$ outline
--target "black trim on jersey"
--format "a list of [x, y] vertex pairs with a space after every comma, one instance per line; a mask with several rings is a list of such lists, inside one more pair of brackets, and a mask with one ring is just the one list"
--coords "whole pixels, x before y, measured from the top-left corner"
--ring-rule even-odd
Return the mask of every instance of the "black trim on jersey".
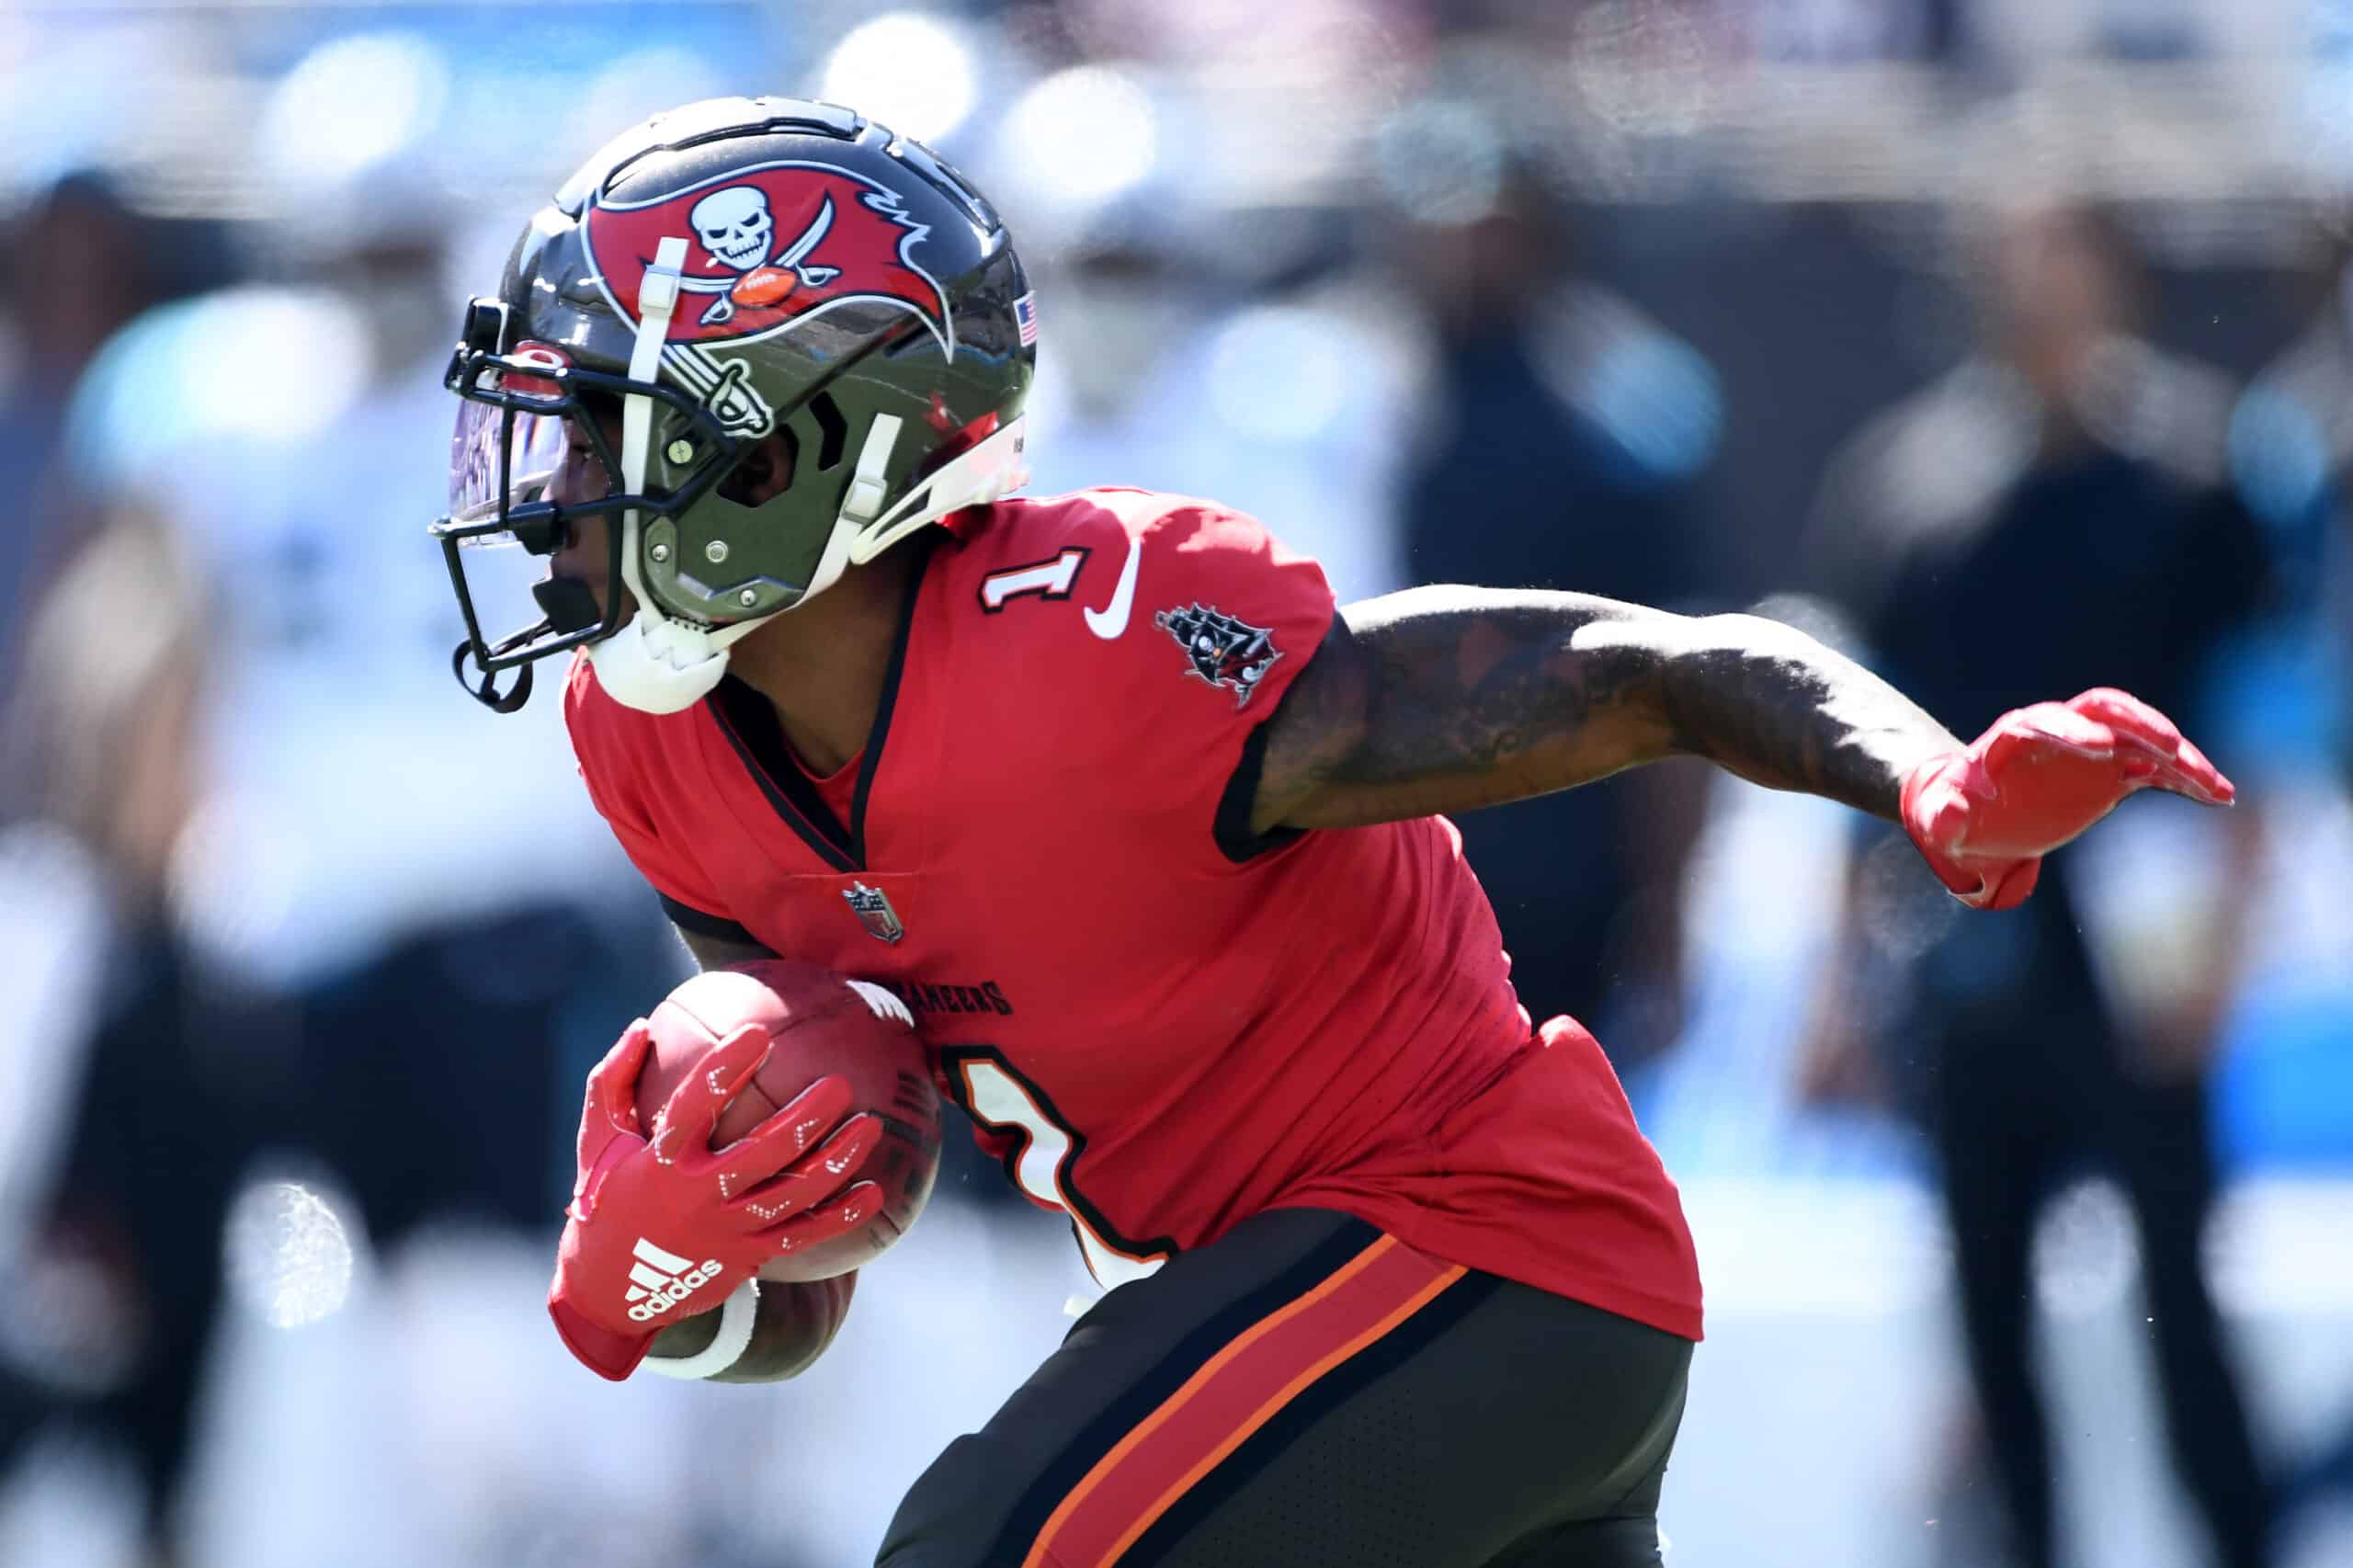
[[1309, 1385], [1168, 1506], [1120, 1559], [1120, 1568], [1151, 1568], [1164, 1560], [1192, 1530], [1346, 1401], [1403, 1366], [1493, 1296], [1504, 1282], [1497, 1277], [1472, 1271], [1459, 1278], [1393, 1329]]
[[[1182, 1250], [1173, 1237], [1165, 1235], [1140, 1242], [1128, 1239], [1078, 1190], [1079, 1161], [1086, 1147], [1086, 1135], [1072, 1124], [1040, 1086], [1012, 1064], [996, 1046], [948, 1046], [939, 1051], [941, 1065], [956, 1103], [978, 1124], [1002, 1135], [1008, 1125], [983, 1118], [972, 1105], [959, 1064], [974, 1060], [990, 1060], [1029, 1094], [1044, 1116], [1069, 1137], [1071, 1146], [1060, 1164], [1058, 1187], [1073, 1212], [1112, 1249], [1138, 1260], [1174, 1256]], [[1025, 1130], [1013, 1126], [1013, 1146], [1001, 1163], [1017, 1190], [1024, 1191], [1017, 1176], [1018, 1162], [1031, 1142]]]
[[1230, 862], [1241, 864], [1284, 846], [1302, 836], [1306, 830], [1293, 827], [1277, 827], [1264, 834], [1253, 833], [1251, 826], [1273, 714], [1252, 729], [1245, 741], [1242, 755], [1220, 799], [1213, 822], [1213, 833], [1218, 846]]
[[862, 870], [850, 855], [848, 836], [813, 783], [792, 756], [772, 704], [756, 689], [730, 674], [705, 699], [720, 728], [752, 778], [785, 824], [835, 871]]
[[870, 731], [853, 795], [849, 827], [850, 853], [859, 869], [867, 869], [866, 817], [870, 790], [887, 743], [923, 585], [941, 532], [927, 528], [901, 548], [914, 553], [875, 719]]
[[735, 921], [710, 914], [657, 892], [660, 903], [673, 924], [684, 930], [716, 939], [764, 947], [763, 943], [745, 927]]
[[[1184, 1336], [1153, 1367], [1119, 1395], [1042, 1469], [1016, 1504], [983, 1562], [1020, 1563], [1054, 1510], [1108, 1452], [1188, 1381], [1208, 1361], [1254, 1324], [1311, 1291], [1381, 1238], [1379, 1229], [1351, 1216], [1332, 1234], [1264, 1285], [1227, 1304]], [[1086, 1332], [1084, 1321], [1072, 1333]]]
[[897, 622], [881, 699], [861, 755], [848, 824], [844, 825], [792, 752], [773, 704], [748, 684], [730, 675], [704, 699], [722, 733], [779, 817], [825, 863], [837, 872], [866, 871], [864, 823], [872, 780], [886, 743], [903, 672], [916, 606], [935, 540], [928, 531], [903, 548], [915, 555]]

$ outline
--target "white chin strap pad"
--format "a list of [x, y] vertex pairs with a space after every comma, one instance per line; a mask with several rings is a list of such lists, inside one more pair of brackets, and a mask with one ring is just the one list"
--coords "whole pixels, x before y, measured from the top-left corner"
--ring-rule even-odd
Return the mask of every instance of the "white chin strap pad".
[[615, 635], [587, 645], [587, 655], [602, 687], [616, 700], [634, 710], [654, 714], [675, 713], [694, 705], [715, 687], [727, 671], [729, 644], [760, 622], [746, 622], [716, 631], [687, 625], [642, 607]]
[[[652, 607], [638, 567], [640, 519], [633, 509], [623, 514], [622, 575], [641, 608], [615, 635], [588, 645], [588, 656], [601, 686], [616, 700], [634, 710], [654, 714], [672, 714], [692, 706], [716, 687], [727, 669], [727, 646], [759, 623], [756, 620], [714, 631], [671, 619]], [[684, 237], [661, 238], [654, 261], [647, 269], [640, 290], [641, 316], [628, 372], [631, 380], [650, 382], [658, 376], [667, 326], [676, 304], [688, 245]], [[652, 399], [633, 392], [623, 399], [622, 483], [631, 494], [642, 491], [653, 413]]]

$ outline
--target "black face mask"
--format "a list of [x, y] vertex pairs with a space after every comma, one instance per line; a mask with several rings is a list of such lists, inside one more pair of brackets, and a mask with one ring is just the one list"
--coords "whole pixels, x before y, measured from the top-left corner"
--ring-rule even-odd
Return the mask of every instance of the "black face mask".
[[[540, 345], [512, 343], [513, 317], [504, 301], [471, 301], [462, 335], [443, 380], [462, 401], [453, 436], [449, 512], [429, 528], [441, 545], [468, 632], [452, 654], [453, 672], [472, 695], [496, 711], [512, 712], [528, 701], [536, 661], [612, 635], [622, 624], [626, 511], [647, 516], [684, 511], [733, 466], [740, 450], [707, 410], [673, 389], [574, 367], [561, 351]], [[582, 519], [598, 517], [606, 520], [608, 603], [599, 608], [594, 590], [577, 579], [551, 576], [531, 586], [543, 619], [494, 642], [485, 638], [466, 572], [465, 550], [515, 544], [536, 555], [551, 556], [564, 547]], [[613, 406], [626, 394], [654, 397], [689, 422], [703, 458], [676, 489], [658, 496], [629, 493], [621, 464], [589, 400]], [[570, 427], [585, 432], [604, 479], [601, 496], [556, 504], [544, 496], [566, 453]], [[516, 670], [511, 686], [499, 689], [498, 672]]]

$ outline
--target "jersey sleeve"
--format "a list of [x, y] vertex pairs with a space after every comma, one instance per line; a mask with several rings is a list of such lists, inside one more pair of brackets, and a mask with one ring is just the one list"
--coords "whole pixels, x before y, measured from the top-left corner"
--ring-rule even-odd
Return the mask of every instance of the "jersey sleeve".
[[757, 940], [730, 914], [726, 901], [698, 865], [661, 832], [626, 731], [628, 717], [597, 686], [587, 660], [576, 657], [565, 686], [564, 716], [579, 771], [593, 805], [607, 823], [631, 864], [654, 890], [670, 918], [682, 928], [722, 939], [749, 942]]
[[1292, 683], [1314, 657], [1336, 614], [1334, 596], [1318, 563], [1282, 547], [1256, 519], [1212, 503], [1132, 492], [1086, 492], [1094, 513], [1074, 517], [1059, 537], [1088, 551], [1069, 607], [1055, 627], [1076, 700], [1068, 707], [1065, 745], [1084, 774], [1074, 785], [1103, 791], [1120, 822], [1131, 824], [1129, 854], [1179, 860], [1204, 856], [1211, 867], [1243, 864], [1299, 836], [1294, 831], [1255, 836], [1249, 823], [1268, 721]]

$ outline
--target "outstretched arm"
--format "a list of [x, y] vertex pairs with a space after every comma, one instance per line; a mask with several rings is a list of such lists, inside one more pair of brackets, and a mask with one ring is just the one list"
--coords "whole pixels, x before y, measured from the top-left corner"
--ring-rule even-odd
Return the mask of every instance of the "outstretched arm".
[[1736, 614], [1693, 619], [1586, 595], [1434, 586], [1348, 606], [1271, 722], [1253, 823], [1259, 829], [1350, 825], [1475, 808], [1567, 788], [1675, 754], [1697, 755], [1761, 785], [1823, 795], [1892, 820], [1898, 815], [1903, 778], [1924, 758], [1961, 747], [1955, 736], [1883, 681], [1792, 627]]
[[1471, 809], [1571, 787], [1674, 754], [1698, 755], [1756, 784], [1824, 796], [1904, 825], [1941, 881], [1961, 899], [1982, 907], [2010, 907], [2030, 892], [2042, 854], [2074, 838], [2137, 789], [2157, 786], [2210, 804], [2228, 802], [2233, 787], [2159, 712], [2106, 687], [2011, 711], [1968, 746], [1880, 678], [1790, 626], [1746, 615], [1689, 618], [1587, 596], [1440, 587], [1414, 590], [1347, 608], [1269, 722], [1252, 820], [1255, 828], [1346, 826]]

